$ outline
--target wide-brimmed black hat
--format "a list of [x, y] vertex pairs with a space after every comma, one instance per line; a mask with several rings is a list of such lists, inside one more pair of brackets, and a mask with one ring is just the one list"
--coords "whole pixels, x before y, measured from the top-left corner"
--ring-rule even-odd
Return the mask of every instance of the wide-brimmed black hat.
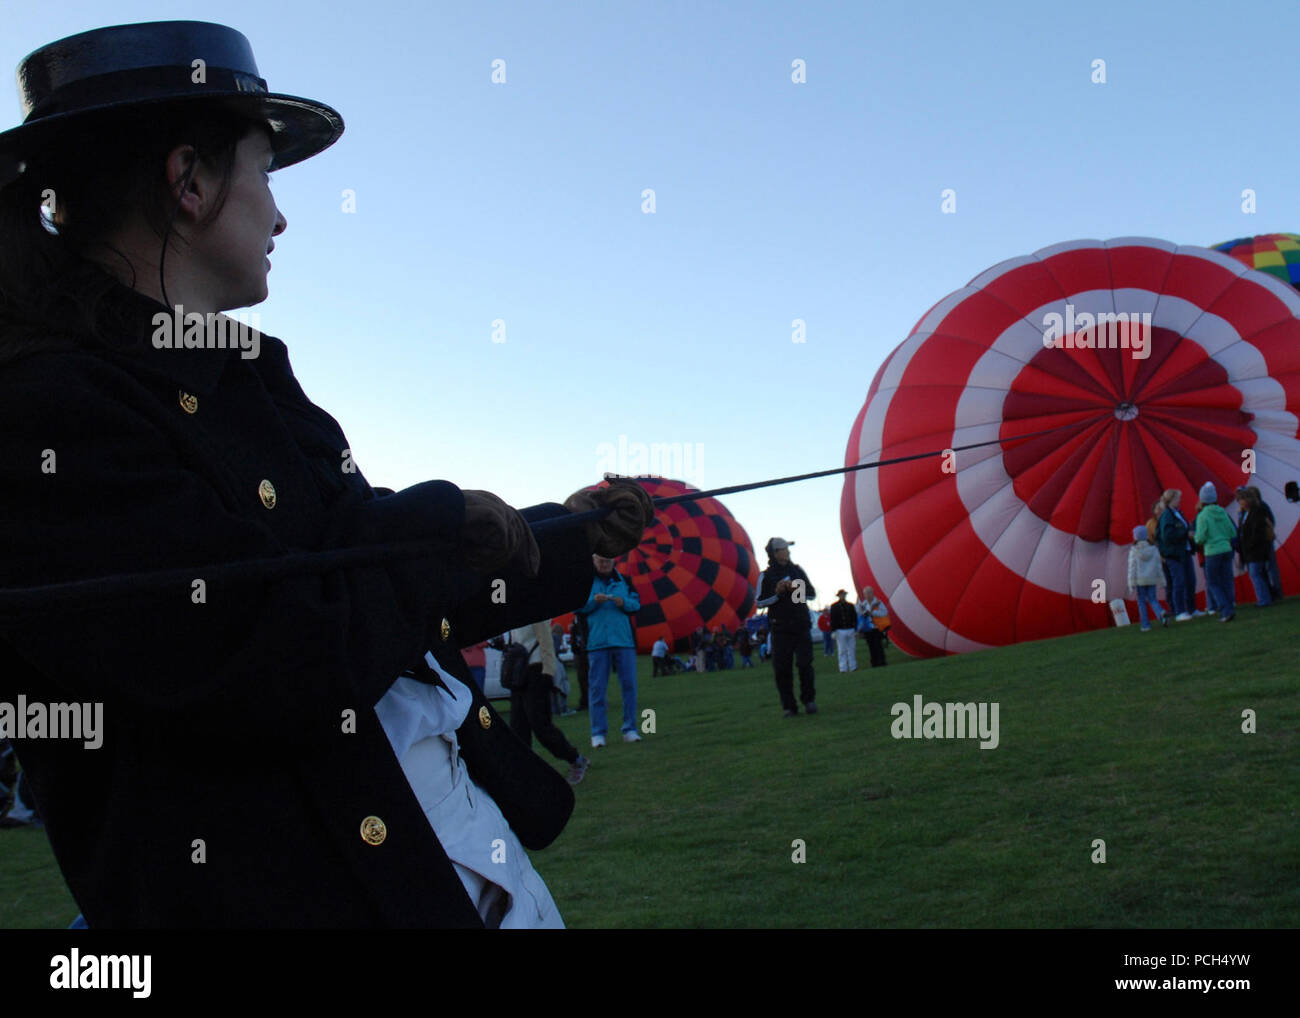
[[166, 103], [214, 102], [269, 125], [275, 157], [273, 168], [282, 168], [312, 156], [334, 143], [345, 129], [340, 115], [329, 106], [305, 98], [270, 92], [259, 72], [247, 37], [227, 26], [193, 21], [169, 21], [106, 27], [71, 36], [37, 49], [21, 61], [16, 71], [24, 124], [0, 134], [0, 185], [14, 178], [22, 166], [52, 140], [73, 133], [90, 118], [129, 108]]

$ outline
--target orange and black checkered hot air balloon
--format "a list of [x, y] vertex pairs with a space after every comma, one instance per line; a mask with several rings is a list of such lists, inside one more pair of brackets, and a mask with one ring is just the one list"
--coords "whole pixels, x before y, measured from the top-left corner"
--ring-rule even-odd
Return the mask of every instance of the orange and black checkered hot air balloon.
[[[617, 560], [616, 569], [634, 586], [642, 606], [636, 617], [637, 652], [648, 653], [661, 635], [673, 650], [687, 650], [690, 636], [700, 625], [711, 631], [724, 624], [733, 633], [752, 612], [759, 572], [749, 535], [726, 508], [713, 497], [660, 508], [638, 547]], [[681, 481], [659, 478], [637, 478], [652, 498], [670, 497], [700, 490]], [[555, 619], [567, 630], [572, 614]]]

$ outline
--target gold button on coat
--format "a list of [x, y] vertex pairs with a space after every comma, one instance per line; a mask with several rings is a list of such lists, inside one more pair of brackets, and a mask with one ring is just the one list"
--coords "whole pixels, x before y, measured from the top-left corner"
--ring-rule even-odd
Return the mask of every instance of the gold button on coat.
[[373, 846], [378, 846], [385, 841], [387, 834], [386, 824], [379, 818], [373, 815], [365, 818], [360, 825], [361, 836], [366, 843]]
[[449, 621], [444, 617], [441, 622], [440, 631], [442, 640], [445, 641], [449, 640], [451, 632], [451, 627]]
[[179, 393], [179, 403], [183, 410], [188, 414], [192, 414], [196, 413], [198, 406], [198, 401], [197, 397], [182, 390]]
[[268, 509], [273, 509], [276, 504], [276, 492], [272, 483], [268, 480], [263, 479], [258, 486], [258, 493], [264, 505]]
[[484, 706], [479, 708], [478, 717], [481, 726], [485, 729], [490, 729], [492, 722], [491, 715], [487, 706]]

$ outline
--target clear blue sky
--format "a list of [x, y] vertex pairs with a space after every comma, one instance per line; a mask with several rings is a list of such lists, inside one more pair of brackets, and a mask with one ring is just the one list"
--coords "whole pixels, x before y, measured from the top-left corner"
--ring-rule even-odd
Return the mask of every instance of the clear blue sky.
[[[261, 329], [286, 341], [305, 392], [340, 421], [370, 482], [397, 488], [431, 477], [493, 491], [517, 506], [557, 499], [601, 476], [600, 443], [679, 443], [692, 451], [692, 483], [711, 487], [841, 465], [850, 427], [878, 365], [932, 304], [995, 262], [1072, 238], [1141, 235], [1204, 245], [1248, 234], [1300, 229], [1294, 197], [1295, 53], [1300, 11], [1293, 3], [1096, 2], [1079, 4], [633, 3], [244, 3], [61, 2], [54, 7], [8, 6], [2, 47], [9, 67], [40, 44], [103, 24], [175, 19], [220, 20], [248, 35], [270, 89], [329, 102], [348, 125], [333, 149], [276, 175], [272, 186], [289, 227], [277, 241]], [[772, 534], [788, 538], [821, 595], [852, 584], [837, 517], [841, 481], [830, 479], [728, 497], [725, 501], [759, 546]], [[12, 88], [0, 99], [4, 128], [19, 122]], [[1257, 214], [1241, 212], [1242, 189], [1256, 189]], [[942, 189], [956, 189], [957, 213], [942, 214]], [[642, 213], [643, 189], [655, 189], [657, 212]], [[806, 84], [791, 82], [793, 60], [806, 61]], [[1092, 83], [1093, 60], [1105, 60], [1106, 84]], [[793, 319], [806, 321], [806, 342], [792, 343]], [[356, 213], [342, 212], [344, 188], [356, 192]], [[506, 84], [490, 80], [496, 59], [505, 60]], [[506, 322], [506, 342], [492, 342], [493, 320]]]

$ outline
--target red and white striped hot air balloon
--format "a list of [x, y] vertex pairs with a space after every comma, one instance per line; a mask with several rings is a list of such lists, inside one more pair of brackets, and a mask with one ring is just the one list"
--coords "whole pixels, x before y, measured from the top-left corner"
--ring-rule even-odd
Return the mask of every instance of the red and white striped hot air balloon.
[[[1068, 242], [996, 265], [932, 307], [877, 372], [850, 434], [847, 465], [1060, 428], [1050, 434], [954, 454], [948, 473], [936, 458], [847, 474], [841, 505], [842, 529], [858, 587], [870, 584], [887, 600], [893, 622], [890, 639], [908, 653], [929, 657], [1087, 630], [1111, 623], [1105, 600], [1125, 596], [1127, 555], [1133, 526], [1145, 522], [1162, 489], [1179, 488], [1190, 520], [1201, 484], [1214, 481], [1222, 504], [1230, 505], [1235, 486], [1256, 484], [1274, 512], [1283, 588], [1300, 587], [1300, 505], [1285, 501], [1284, 485], [1300, 476], [1300, 292], [1215, 251], [1143, 238]], [[1235, 587], [1239, 601], [1254, 599], [1244, 576]]]

